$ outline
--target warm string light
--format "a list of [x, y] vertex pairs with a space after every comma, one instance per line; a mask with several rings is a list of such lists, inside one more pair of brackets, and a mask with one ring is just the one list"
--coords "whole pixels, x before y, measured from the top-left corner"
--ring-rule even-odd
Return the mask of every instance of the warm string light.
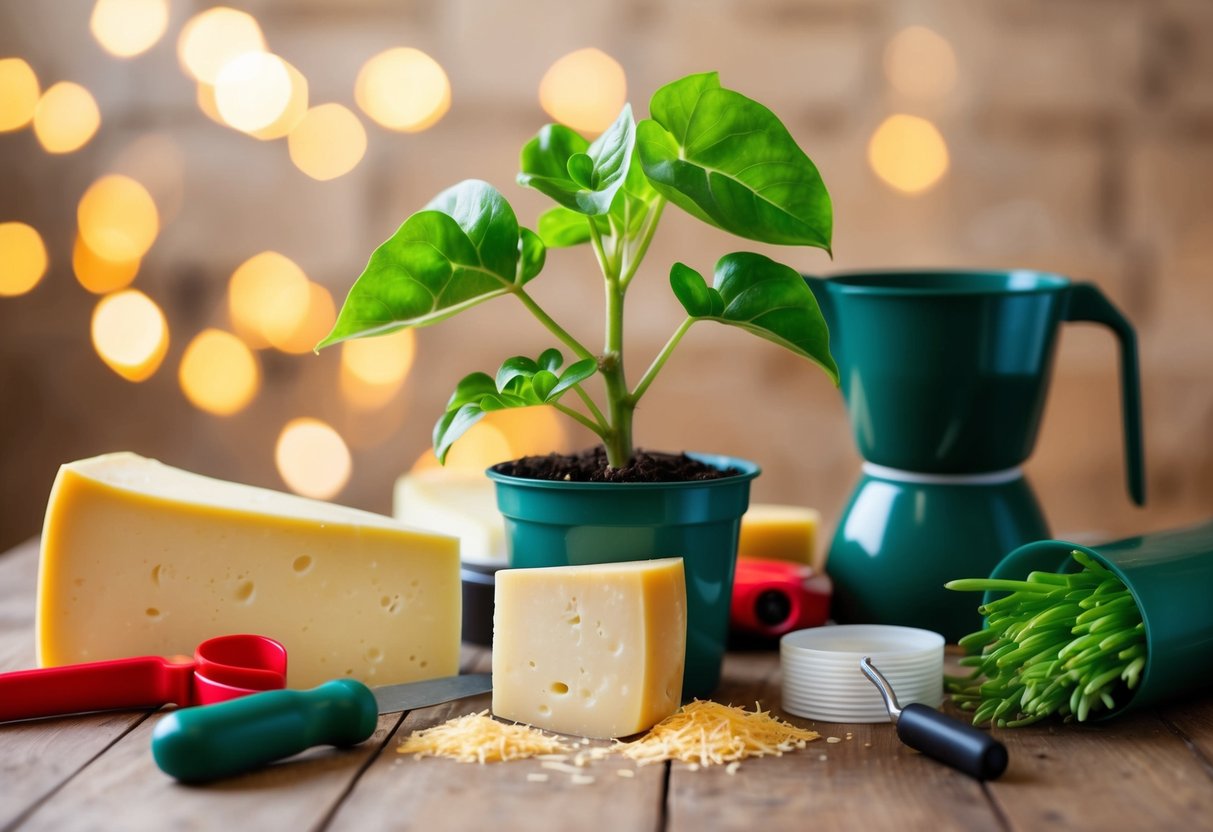
[[286, 256], [274, 251], [266, 251], [249, 258], [232, 273], [228, 289], [228, 309], [233, 328], [238, 335], [253, 348], [264, 349], [289, 338], [300, 326], [306, 317], [311, 297], [308, 278], [299, 266]]
[[323, 421], [307, 417], [290, 420], [282, 429], [275, 447], [275, 460], [279, 474], [288, 488], [301, 495], [318, 499], [332, 499], [348, 484], [352, 470], [352, 459], [348, 446], [335, 429]]
[[872, 169], [880, 179], [893, 188], [907, 194], [920, 194], [934, 186], [945, 174], [949, 165], [949, 156], [946, 142], [936, 127], [929, 120], [905, 114], [898, 114], [889, 117], [878, 127], [869, 140], [868, 157]]
[[401, 389], [415, 360], [416, 338], [413, 330], [406, 329], [385, 336], [352, 340], [342, 344], [339, 386], [344, 400], [355, 409], [370, 410], [386, 405]]
[[303, 172], [314, 179], [322, 181], [334, 179], [351, 171], [363, 159], [367, 146], [367, 134], [357, 116], [347, 108], [337, 103], [327, 103], [309, 109], [287, 138], [291, 161]]
[[130, 177], [118, 174], [111, 174], [102, 177], [92, 184], [80, 199], [77, 210], [77, 215], [80, 237], [91, 251], [105, 260], [121, 263], [140, 260], [152, 246], [159, 231], [159, 215], [154, 201], [144, 186]]
[[214, 86], [226, 64], [233, 59], [250, 52], [263, 52], [266, 48], [265, 39], [257, 20], [245, 12], [221, 6], [209, 9], [196, 15], [185, 24], [178, 39], [178, 56], [183, 70], [195, 81]]
[[179, 384], [187, 399], [196, 407], [213, 415], [226, 416], [242, 411], [252, 400], [260, 387], [261, 372], [255, 355], [239, 337], [218, 329], [211, 328], [201, 331], [188, 345], [183, 355], [178, 374]]
[[38, 79], [29, 64], [19, 58], [0, 58], [0, 132], [7, 132], [21, 129], [32, 121], [41, 95]]
[[33, 115], [33, 129], [38, 140], [46, 152], [52, 154], [64, 154], [74, 152], [88, 143], [96, 133], [101, 123], [100, 112], [95, 100], [89, 91], [79, 84], [63, 81], [53, 85], [44, 92], [38, 102]]
[[626, 78], [623, 68], [615, 59], [595, 48], [586, 48], [569, 53], [558, 60], [550, 67], [541, 80], [539, 94], [541, 106], [553, 119], [574, 129], [589, 133], [599, 133], [613, 122], [626, 100], [627, 91]]
[[164, 34], [168, 25], [169, 9], [168, 0], [97, 0], [90, 17], [89, 28], [97, 42], [110, 54], [119, 58], [130, 58], [144, 53], [157, 43]]
[[884, 52], [884, 68], [886, 77], [895, 90], [904, 96], [922, 99], [938, 99], [950, 93], [955, 86], [957, 78], [957, 64], [955, 54], [950, 44], [945, 38], [925, 26], [915, 25], [901, 30], [889, 41]]
[[40, 235], [33, 227], [21, 222], [1, 222], [0, 227], [0, 298], [22, 295], [32, 290], [42, 279], [47, 269], [48, 263], [47, 251]]
[[433, 58], [415, 48], [393, 48], [378, 54], [367, 61], [358, 74], [355, 86], [355, 98], [358, 105], [371, 119], [385, 128], [407, 132], [418, 132], [433, 126], [448, 111], [451, 101], [450, 83], [444, 70]]
[[140, 382], [149, 378], [157, 371], [167, 352], [169, 341], [169, 329], [164, 313], [156, 303], [143, 293], [132, 288], [103, 297], [98, 303], [92, 316], [91, 331], [94, 348], [101, 359], [117, 374], [129, 381]]

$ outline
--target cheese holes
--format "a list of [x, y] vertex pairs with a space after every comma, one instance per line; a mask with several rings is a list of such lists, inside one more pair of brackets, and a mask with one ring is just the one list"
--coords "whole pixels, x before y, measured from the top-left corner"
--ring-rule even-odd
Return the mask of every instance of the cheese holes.
[[547, 716], [551, 714], [551, 707], [545, 704], [540, 704], [537, 709], [538, 713], [542, 716]]
[[564, 682], [556, 681], [551, 684], [550, 689], [551, 692], [556, 695], [561, 696], [567, 695], [570, 689], [568, 685]]
[[303, 555], [296, 558], [293, 562], [292, 567], [294, 572], [301, 575], [307, 573], [312, 568], [313, 560], [310, 556]]
[[153, 586], [160, 587], [162, 566], [158, 564], [151, 569], [151, 579]]
[[535, 661], [533, 660], [529, 660], [528, 663], [529, 668], [533, 670], [536, 669], [537, 665]]
[[150, 607], [145, 610], [145, 615], [150, 619], [155, 620], [159, 620], [161, 617], [161, 613], [158, 608]]
[[239, 602], [246, 603], [250, 603], [254, 597], [255, 591], [255, 586], [253, 581], [242, 581], [236, 588], [233, 594], [234, 599]]
[[375, 663], [380, 663], [383, 659], [383, 653], [378, 647], [370, 647], [365, 652], [365, 656], [368, 662]]

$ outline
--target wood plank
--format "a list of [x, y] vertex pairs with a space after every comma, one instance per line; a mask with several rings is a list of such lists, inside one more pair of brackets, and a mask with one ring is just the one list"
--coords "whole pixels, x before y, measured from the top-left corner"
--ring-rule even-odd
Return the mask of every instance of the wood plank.
[[[0, 724], [0, 828], [5, 828], [51, 796], [68, 780], [146, 717], [146, 712], [121, 712]], [[35, 665], [33, 632], [38, 546], [36, 539], [0, 555], [0, 671], [26, 669]]]
[[1076, 830], [1201, 828], [1213, 814], [1213, 784], [1204, 766], [1190, 748], [1153, 712], [1134, 712], [1105, 723], [1082, 724], [1046, 723], [998, 732], [1015, 762], [1008, 774], [988, 788], [1013, 828], [1033, 831], [1046, 826]]
[[[400, 741], [414, 730], [430, 727], [457, 716], [490, 708], [491, 696], [485, 695], [410, 713], [398, 733], [362, 777], [334, 816], [328, 832], [384, 828], [451, 829], [493, 828], [497, 830], [526, 830], [536, 832], [591, 828], [641, 830], [660, 828], [665, 775], [664, 765], [638, 768], [625, 759], [615, 758], [592, 762], [582, 772], [594, 778], [593, 783], [575, 784], [570, 774], [547, 769], [537, 759], [478, 765], [442, 759], [404, 757], [394, 752]], [[489, 654], [485, 651], [477, 670], [489, 670]], [[547, 776], [546, 782], [528, 781], [528, 776]], [[632, 778], [619, 777], [618, 770], [632, 770]]]
[[[672, 832], [714, 830], [890, 829], [979, 830], [1002, 828], [1002, 823], [979, 784], [916, 753], [898, 742], [892, 724], [847, 724], [817, 723], [787, 714], [779, 708], [780, 690], [777, 655], [768, 653], [730, 654], [726, 660], [722, 685], [714, 699], [752, 708], [755, 699], [779, 717], [819, 732], [824, 738], [791, 755], [745, 760], [734, 776], [719, 766], [695, 771], [680, 763], [672, 765], [668, 801], [669, 827]], [[827, 737], [836, 737], [841, 741], [829, 744]]]
[[1213, 695], [1205, 693], [1198, 697], [1175, 703], [1159, 709], [1159, 715], [1170, 730], [1175, 733], [1201, 764], [1207, 774], [1213, 780]]

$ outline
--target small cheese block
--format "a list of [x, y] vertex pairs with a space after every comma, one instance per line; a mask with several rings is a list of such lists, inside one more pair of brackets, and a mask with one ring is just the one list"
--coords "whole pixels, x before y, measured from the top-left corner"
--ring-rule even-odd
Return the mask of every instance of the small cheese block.
[[197, 475], [128, 453], [117, 453], [62, 465], [52, 489], [43, 530], [36, 623], [39, 665], [49, 666], [144, 655], [191, 655], [199, 641], [231, 633], [258, 633], [282, 641], [288, 652], [288, 685], [308, 688], [340, 676], [377, 684], [411, 681], [458, 673], [460, 643], [460, 587], [458, 541], [410, 529], [389, 518], [341, 506]]
[[502, 566], [508, 564], [504, 520], [497, 507], [494, 485], [483, 473], [443, 469], [431, 469], [404, 474], [397, 479], [394, 491], [394, 516], [407, 525], [459, 538], [463, 562]]
[[686, 590], [682, 558], [594, 565], [501, 570], [497, 572], [492, 663], [493, 677], [492, 711], [496, 716], [561, 733], [598, 738], [620, 737], [646, 730], [679, 708], [683, 677], [686, 633]]
[[761, 559], [774, 559], [812, 565], [820, 571], [824, 564], [816, 564], [815, 559], [817, 530], [820, 520], [818, 512], [810, 508], [789, 505], [763, 504], [751, 504], [742, 518], [738, 550], [738, 556]]

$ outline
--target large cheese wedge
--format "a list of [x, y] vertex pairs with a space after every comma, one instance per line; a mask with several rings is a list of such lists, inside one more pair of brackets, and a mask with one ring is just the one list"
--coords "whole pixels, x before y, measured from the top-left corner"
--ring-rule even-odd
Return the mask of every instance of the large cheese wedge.
[[815, 566], [818, 571], [824, 570], [824, 562], [818, 562], [816, 555], [816, 540], [820, 519], [819, 513], [811, 508], [790, 505], [770, 504], [751, 504], [741, 520], [738, 554], [742, 557], [783, 560]]
[[117, 453], [62, 465], [51, 492], [43, 531], [36, 618], [38, 661], [45, 666], [145, 655], [189, 654], [205, 638], [232, 633], [262, 634], [280, 640], [288, 651], [288, 685], [302, 688], [343, 676], [378, 684], [416, 680], [458, 673], [461, 591], [457, 540], [409, 529], [391, 519], [358, 510], [193, 474], [128, 453]]
[[562, 733], [597, 738], [621, 737], [646, 730], [679, 708], [683, 676], [686, 632], [686, 590], [682, 559], [670, 559], [595, 565], [502, 570], [497, 572], [492, 663], [493, 685], [492, 708], [496, 716]]

